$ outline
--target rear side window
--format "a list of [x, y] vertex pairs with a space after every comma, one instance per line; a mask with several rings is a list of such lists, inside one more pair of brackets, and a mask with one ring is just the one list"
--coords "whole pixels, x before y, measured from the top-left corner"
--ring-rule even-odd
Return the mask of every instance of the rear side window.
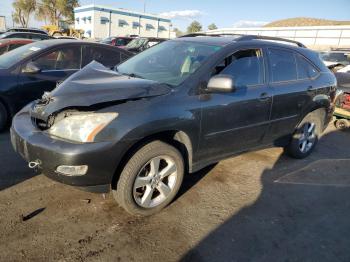
[[297, 67], [295, 59], [294, 54], [293, 52], [280, 49], [269, 49], [268, 54], [269, 52], [269, 62], [272, 82], [292, 81], [298, 79], [297, 74]]
[[298, 79], [309, 79], [313, 78], [317, 76], [319, 72], [318, 71], [313, 65], [302, 56], [298, 54], [296, 55], [298, 74]]
[[84, 55], [84, 60], [83, 64], [84, 66], [94, 60], [100, 63], [109, 68], [112, 68], [121, 62], [121, 52], [119, 49], [115, 48], [115, 50], [107, 49], [109, 48], [104, 48], [93, 46], [94, 47], [90, 46], [85, 48]]

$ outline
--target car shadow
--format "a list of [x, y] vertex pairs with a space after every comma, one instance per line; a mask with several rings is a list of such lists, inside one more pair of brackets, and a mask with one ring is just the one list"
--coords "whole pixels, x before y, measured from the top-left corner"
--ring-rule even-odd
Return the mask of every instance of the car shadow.
[[251, 205], [243, 207], [237, 213], [231, 212], [223, 222], [218, 222], [218, 226], [206, 236], [182, 257], [181, 261], [339, 261], [350, 261], [350, 240], [349, 236], [350, 228], [349, 218], [350, 214], [350, 132], [332, 131], [320, 138], [319, 144], [311, 155], [303, 160], [292, 159], [283, 154], [277, 159], [272, 168], [264, 170], [260, 176], [261, 188], [260, 193], [255, 201]]
[[13, 150], [10, 139], [10, 135], [8, 131], [0, 133], [0, 191], [10, 187], [22, 182], [35, 176], [36, 174], [31, 170], [27, 166], [26, 162]]

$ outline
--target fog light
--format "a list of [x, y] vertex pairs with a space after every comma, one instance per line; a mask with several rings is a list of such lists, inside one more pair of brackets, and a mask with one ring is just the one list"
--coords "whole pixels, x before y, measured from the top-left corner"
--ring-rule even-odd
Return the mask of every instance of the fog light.
[[56, 172], [57, 172], [64, 175], [69, 176], [81, 176], [86, 174], [88, 170], [88, 166], [86, 165], [76, 166], [72, 166], [62, 165], [57, 167]]

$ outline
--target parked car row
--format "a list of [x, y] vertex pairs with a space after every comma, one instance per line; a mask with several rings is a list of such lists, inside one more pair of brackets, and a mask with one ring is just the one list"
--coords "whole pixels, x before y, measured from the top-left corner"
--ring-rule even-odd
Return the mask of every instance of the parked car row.
[[96, 61], [108, 68], [112, 68], [121, 62], [129, 58], [132, 54], [125, 50], [110, 46], [91, 42], [75, 40], [45, 40], [31, 43], [20, 47], [0, 56], [0, 77], [2, 81], [0, 88], [0, 129], [4, 129], [16, 112], [29, 102], [41, 97], [44, 92], [50, 91], [56, 87], [56, 83], [61, 81], [73, 74], [92, 61]]
[[0, 39], [0, 55], [1, 55], [12, 50], [24, 45], [34, 42], [30, 39], [16, 38], [11, 38], [9, 39]]
[[[127, 45], [136, 49], [123, 49], [103, 44], [74, 40], [52, 40], [35, 42], [19, 48], [0, 56], [0, 76], [4, 83], [0, 94], [2, 118], [15, 115], [11, 127], [11, 139], [14, 149], [29, 163], [29, 167], [59, 182], [94, 192], [112, 192], [117, 202], [130, 213], [136, 215], [152, 215], [165, 207], [176, 197], [185, 174], [195, 172], [206, 166], [241, 152], [273, 146], [283, 146], [290, 156], [297, 158], [305, 158], [313, 151], [321, 134], [332, 118], [336, 96], [336, 78], [320, 59], [319, 54], [308, 49], [299, 42], [277, 38], [258, 36], [230, 36], [196, 34], [161, 42], [143, 38], [135, 38]], [[142, 52], [133, 56], [128, 50]], [[132, 57], [115, 67], [111, 68], [128, 57]], [[145, 51], [140, 46], [151, 47]]]

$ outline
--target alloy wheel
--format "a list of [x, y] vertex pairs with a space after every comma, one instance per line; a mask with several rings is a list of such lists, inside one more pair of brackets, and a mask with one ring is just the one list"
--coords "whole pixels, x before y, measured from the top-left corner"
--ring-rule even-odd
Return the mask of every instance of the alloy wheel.
[[316, 127], [315, 123], [309, 122], [311, 123], [307, 122], [309, 123], [305, 123], [302, 128], [301, 133], [299, 140], [299, 148], [302, 153], [305, 153], [309, 151], [313, 146], [316, 140]]
[[133, 196], [136, 203], [140, 206], [144, 208], [152, 208], [157, 206], [164, 202], [169, 196], [174, 189], [176, 182], [178, 174], [177, 169], [175, 162], [171, 157], [167, 156], [159, 156], [153, 158], [144, 165], [139, 172], [134, 182], [133, 191]]

